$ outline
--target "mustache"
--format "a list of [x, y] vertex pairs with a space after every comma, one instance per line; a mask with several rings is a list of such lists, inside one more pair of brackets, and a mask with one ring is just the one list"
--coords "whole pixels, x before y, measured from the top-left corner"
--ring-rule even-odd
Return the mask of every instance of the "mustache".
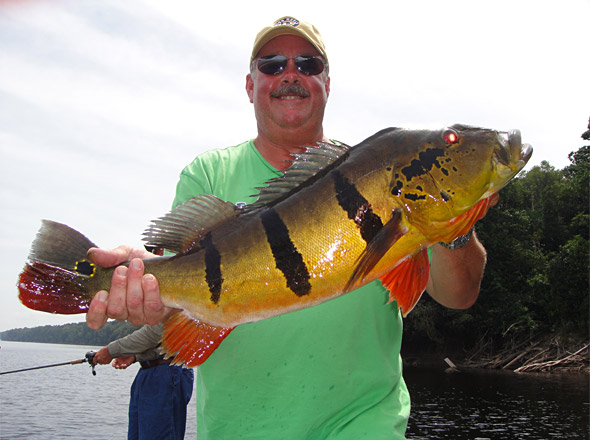
[[282, 96], [289, 95], [297, 95], [303, 97], [309, 97], [310, 95], [308, 91], [302, 86], [298, 84], [284, 84], [276, 89], [271, 93], [271, 97], [277, 98]]

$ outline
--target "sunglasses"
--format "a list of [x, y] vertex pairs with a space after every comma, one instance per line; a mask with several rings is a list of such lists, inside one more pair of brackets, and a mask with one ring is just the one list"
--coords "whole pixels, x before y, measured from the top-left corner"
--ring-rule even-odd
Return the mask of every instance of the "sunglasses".
[[[262, 57], [257, 60], [257, 67], [260, 72], [269, 75], [276, 75], [284, 71], [290, 58], [288, 58], [282, 55], [271, 55], [269, 56]], [[323, 72], [326, 66], [324, 61], [320, 58], [316, 56], [299, 56], [295, 58], [292, 58], [298, 71], [309, 76], [317, 75]]]

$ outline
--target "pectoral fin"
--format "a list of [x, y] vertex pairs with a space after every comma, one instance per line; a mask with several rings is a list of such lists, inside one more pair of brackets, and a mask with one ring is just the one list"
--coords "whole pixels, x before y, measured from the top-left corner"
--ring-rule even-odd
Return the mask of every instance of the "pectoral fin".
[[449, 226], [447, 230], [447, 234], [443, 237], [438, 240], [447, 243], [462, 235], [466, 234], [475, 224], [478, 221], [485, 216], [490, 206], [493, 195], [480, 201], [466, 212], [456, 217], [449, 222]]
[[183, 312], [179, 312], [168, 319], [164, 324], [164, 328], [161, 343], [161, 347], [167, 357], [174, 356], [173, 364], [178, 365], [184, 364], [187, 367], [195, 367], [201, 365], [217, 348], [223, 340], [233, 329], [214, 326], [193, 318]]
[[385, 254], [407, 231], [401, 224], [402, 215], [400, 210], [393, 210], [392, 216], [367, 245], [365, 249], [359, 257], [357, 264], [345, 288], [345, 292], [350, 291], [357, 282], [363, 280]]
[[391, 271], [380, 278], [381, 282], [389, 291], [389, 302], [396, 300], [402, 311], [404, 318], [412, 310], [420, 298], [426, 287], [429, 276], [429, 268], [428, 251], [425, 249], [420, 252], [406, 259], [399, 264]]

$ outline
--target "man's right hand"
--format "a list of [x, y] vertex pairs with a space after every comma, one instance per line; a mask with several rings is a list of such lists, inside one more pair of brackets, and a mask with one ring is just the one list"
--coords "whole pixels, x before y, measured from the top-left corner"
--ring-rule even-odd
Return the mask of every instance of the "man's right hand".
[[141, 259], [154, 257], [154, 255], [142, 249], [134, 249], [128, 246], [120, 246], [112, 250], [89, 248], [87, 255], [88, 260], [102, 267], [111, 267], [129, 261], [129, 267], [123, 266], [118, 266], [113, 273], [110, 291], [99, 291], [92, 300], [86, 316], [87, 326], [95, 330], [102, 327], [109, 318], [119, 320], [126, 320], [135, 325], [149, 324], [153, 325], [163, 321], [178, 310], [167, 307], [161, 301], [158, 283], [155, 277], [150, 274], [144, 274], [144, 265]]
[[107, 346], [103, 347], [99, 351], [94, 354], [93, 361], [95, 365], [99, 364], [106, 365], [104, 364], [109, 364], [112, 360], [113, 359], [108, 350]]

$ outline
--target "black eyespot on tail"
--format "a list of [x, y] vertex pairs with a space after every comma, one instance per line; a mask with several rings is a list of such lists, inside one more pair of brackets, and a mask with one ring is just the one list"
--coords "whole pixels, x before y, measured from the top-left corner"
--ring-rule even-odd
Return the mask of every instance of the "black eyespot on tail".
[[96, 270], [96, 266], [92, 263], [85, 259], [83, 260], [77, 261], [75, 264], [75, 268], [74, 268], [76, 272], [82, 275], [90, 276], [94, 276]]

